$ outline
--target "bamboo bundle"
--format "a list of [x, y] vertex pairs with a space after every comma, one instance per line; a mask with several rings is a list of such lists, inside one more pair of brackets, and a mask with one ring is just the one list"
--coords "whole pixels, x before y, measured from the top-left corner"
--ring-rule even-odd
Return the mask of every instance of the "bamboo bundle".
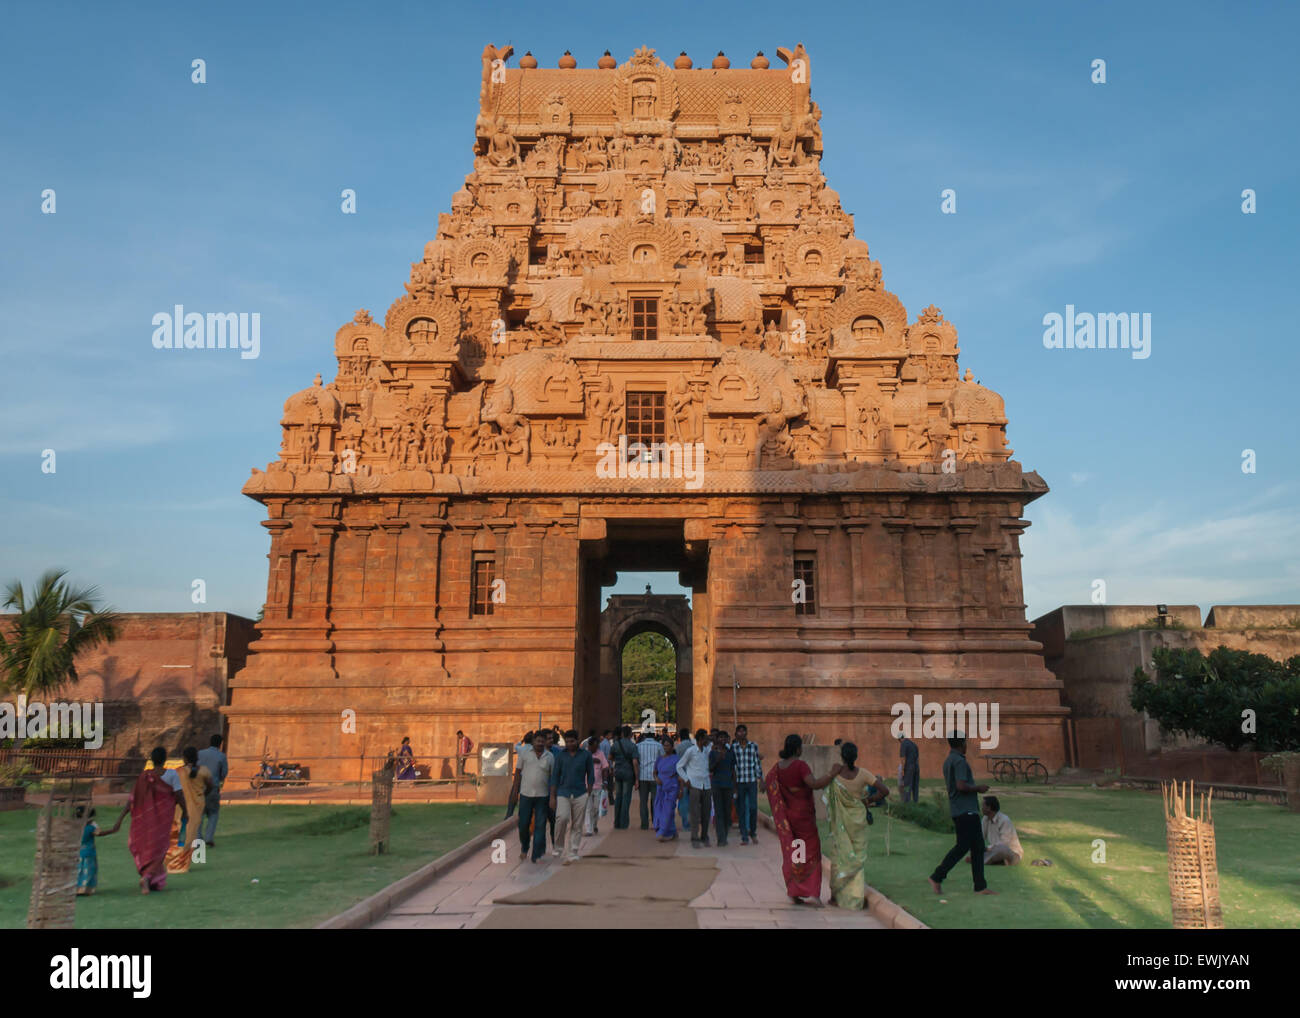
[[371, 854], [385, 854], [388, 850], [390, 835], [390, 825], [395, 772], [391, 766], [372, 772], [372, 809], [370, 823], [370, 836]]
[[89, 807], [91, 801], [90, 786], [74, 782], [66, 786], [52, 788], [48, 802], [38, 818], [36, 854], [27, 923], [28, 929], [72, 929], [74, 925], [76, 885], [79, 865], [80, 842], [85, 819], [77, 816], [78, 807]]
[[1201, 794], [1196, 816], [1188, 808], [1196, 806], [1194, 782], [1162, 784], [1168, 850], [1168, 875], [1171, 897], [1173, 927], [1177, 929], [1223, 929], [1223, 921], [1219, 895], [1216, 844], [1212, 816], [1212, 791]]

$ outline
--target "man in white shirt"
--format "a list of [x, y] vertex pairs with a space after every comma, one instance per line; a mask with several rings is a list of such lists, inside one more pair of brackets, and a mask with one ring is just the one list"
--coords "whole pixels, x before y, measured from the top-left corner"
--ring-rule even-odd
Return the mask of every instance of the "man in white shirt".
[[985, 865], [1016, 865], [1023, 859], [1023, 851], [1017, 833], [1009, 817], [1000, 811], [1000, 803], [996, 796], [989, 795], [983, 798], [981, 823], [986, 850], [984, 860]]
[[692, 847], [709, 846], [708, 829], [709, 809], [711, 798], [711, 783], [709, 775], [709, 750], [708, 745], [709, 733], [701, 727], [695, 734], [695, 743], [688, 746], [680, 755], [676, 770], [686, 787], [689, 803], [690, 830]]
[[531, 838], [531, 862], [536, 863], [545, 853], [550, 781], [556, 758], [547, 748], [547, 741], [543, 735], [535, 735], [517, 759], [516, 786], [519, 798], [519, 813], [518, 828], [521, 846], [521, 859], [529, 853], [529, 832], [530, 820], [533, 828]]

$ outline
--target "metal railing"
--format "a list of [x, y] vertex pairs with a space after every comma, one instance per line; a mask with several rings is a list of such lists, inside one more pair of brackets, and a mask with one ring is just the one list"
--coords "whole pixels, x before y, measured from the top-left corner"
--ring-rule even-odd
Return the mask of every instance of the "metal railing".
[[[365, 786], [369, 787], [372, 773], [385, 767], [391, 759], [386, 755], [316, 756], [282, 760], [271, 756], [253, 757], [231, 756], [222, 794], [253, 792], [253, 798]], [[83, 749], [0, 749], [0, 767], [15, 769], [24, 782], [74, 779], [133, 780], [149, 765], [146, 756], [121, 757]], [[405, 789], [426, 791], [450, 788], [453, 798], [474, 797], [480, 780], [478, 753], [468, 755], [424, 756], [415, 760], [417, 777], [398, 780], [394, 785], [400, 795]], [[324, 779], [312, 775], [312, 770], [348, 774], [354, 767], [358, 777]]]
[[[305, 791], [369, 787], [373, 773], [392, 762], [401, 773], [401, 761], [386, 755], [318, 756], [279, 759], [272, 757], [229, 756], [229, 771], [222, 794], [252, 790], [256, 799], [268, 795], [291, 795]], [[450, 787], [455, 798], [461, 798], [463, 789], [474, 797], [479, 782], [477, 754], [466, 756], [423, 756], [415, 760], [416, 777], [397, 780], [394, 786], [399, 798], [403, 789], [427, 791]], [[357, 776], [325, 779], [315, 776], [321, 771], [348, 774], [354, 769]]]
[[0, 749], [0, 766], [15, 768], [24, 779], [105, 778], [134, 778], [141, 772], [147, 759], [141, 757], [120, 757], [105, 755], [93, 750], [75, 749], [20, 749]]

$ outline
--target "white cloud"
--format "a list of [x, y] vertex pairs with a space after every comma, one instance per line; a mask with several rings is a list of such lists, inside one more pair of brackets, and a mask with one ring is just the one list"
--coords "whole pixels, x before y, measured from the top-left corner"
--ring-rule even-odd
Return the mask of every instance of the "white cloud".
[[1035, 523], [1022, 540], [1027, 617], [1034, 618], [1061, 605], [1090, 603], [1093, 579], [1105, 580], [1108, 604], [1174, 603], [1207, 606], [1228, 603], [1300, 603], [1300, 567], [1293, 556], [1278, 552], [1300, 544], [1300, 515], [1289, 505], [1255, 508], [1201, 520], [1186, 521], [1177, 511], [1160, 505], [1134, 514], [1107, 514], [1104, 506], [1093, 522], [1082, 522], [1068, 512], [1047, 507], [1039, 514], [1030, 509]]

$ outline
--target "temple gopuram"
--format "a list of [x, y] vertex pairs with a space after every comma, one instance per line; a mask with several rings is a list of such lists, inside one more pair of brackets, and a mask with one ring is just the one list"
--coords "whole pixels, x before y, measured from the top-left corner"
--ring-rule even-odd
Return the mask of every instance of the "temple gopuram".
[[[889, 731], [893, 703], [998, 703], [1001, 753], [1036, 753], [1052, 769], [1063, 763], [1061, 685], [1047, 669], [1024, 615], [1019, 541], [1025, 505], [1049, 489], [1010, 456], [1003, 399], [959, 370], [957, 331], [933, 304], [909, 318], [822, 172], [821, 111], [810, 95], [811, 62], [802, 45], [733, 69], [724, 56], [699, 69], [683, 54], [671, 66], [643, 47], [622, 65], [608, 55], [587, 69], [566, 54], [555, 69], [491, 46], [484, 50], [472, 169], [382, 321], [362, 309], [335, 334], [336, 375], [287, 399], [279, 457], [242, 488], [266, 508], [270, 545], [266, 606], [248, 666], [231, 681], [231, 756], [256, 760], [265, 751], [312, 766], [313, 777], [356, 779], [358, 753], [382, 754], [410, 735], [417, 757], [452, 754], [458, 728], [479, 743], [514, 741], [538, 724], [604, 729], [619, 720], [620, 690], [600, 663], [601, 590], [621, 570], [675, 570], [690, 592], [690, 668], [678, 668], [678, 724], [707, 727], [745, 721], [770, 763], [786, 733], [856, 740], [864, 760], [892, 774], [899, 753]], [[922, 742], [924, 773], [937, 774], [947, 745]]]

